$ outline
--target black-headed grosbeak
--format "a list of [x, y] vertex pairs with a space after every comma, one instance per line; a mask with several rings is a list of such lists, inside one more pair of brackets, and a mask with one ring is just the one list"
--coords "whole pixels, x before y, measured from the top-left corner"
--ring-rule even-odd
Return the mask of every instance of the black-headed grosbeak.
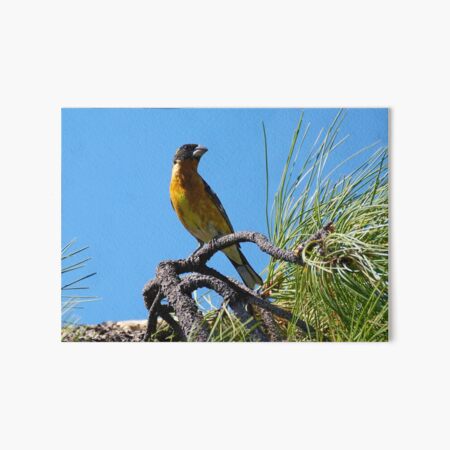
[[[178, 217], [184, 226], [198, 241], [201, 245], [214, 239], [234, 232], [229, 219], [219, 199], [209, 186], [197, 172], [199, 161], [203, 154], [207, 152], [207, 148], [193, 144], [187, 144], [178, 148], [173, 159], [173, 166], [170, 187], [170, 197], [172, 205]], [[225, 248], [223, 251], [236, 269], [244, 282], [249, 288], [254, 289], [256, 284], [262, 285], [262, 279], [250, 265], [240, 249], [239, 244]]]

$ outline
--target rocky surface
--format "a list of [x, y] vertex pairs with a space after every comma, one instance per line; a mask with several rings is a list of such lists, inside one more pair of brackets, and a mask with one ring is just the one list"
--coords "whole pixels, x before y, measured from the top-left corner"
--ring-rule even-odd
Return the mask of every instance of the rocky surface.
[[67, 326], [62, 329], [62, 341], [67, 342], [141, 342], [145, 333], [147, 322], [146, 320], [129, 320], [131, 321], [111, 322], [106, 322], [94, 325], [74, 325]]

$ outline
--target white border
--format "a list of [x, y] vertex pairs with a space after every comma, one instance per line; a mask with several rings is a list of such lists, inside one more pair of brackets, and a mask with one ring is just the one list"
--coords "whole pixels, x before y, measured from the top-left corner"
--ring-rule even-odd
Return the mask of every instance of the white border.
[[[177, 447], [203, 449], [308, 447], [316, 449], [449, 448], [446, 418], [449, 401], [447, 353], [449, 307], [447, 286], [442, 286], [448, 277], [446, 214], [448, 167], [448, 72], [447, 61], [449, 34], [445, 2], [410, 3], [345, 1], [301, 2], [227, 2], [222, 4], [193, 0], [186, 2], [13, 2], [1, 7], [2, 67], [1, 147], [2, 151], [2, 256], [4, 277], [2, 334], [4, 347], [2, 376], [5, 448], [54, 447], [76, 448]], [[391, 107], [392, 307], [394, 338], [390, 344], [214, 345], [168, 345], [60, 344], [58, 324], [60, 220], [60, 108], [76, 106], [116, 107], [245, 106], [386, 106]]]

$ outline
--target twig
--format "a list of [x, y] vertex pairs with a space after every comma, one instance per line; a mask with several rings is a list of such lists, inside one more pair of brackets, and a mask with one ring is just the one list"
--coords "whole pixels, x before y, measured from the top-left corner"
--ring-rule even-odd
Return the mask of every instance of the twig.
[[161, 289], [159, 285], [155, 283], [149, 283], [151, 284], [144, 289], [144, 300], [147, 308], [149, 312], [148, 316], [147, 327], [146, 332], [143, 338], [143, 341], [148, 341], [151, 336], [156, 330], [158, 315], [159, 304], [162, 298]]
[[317, 240], [317, 244], [322, 241], [329, 234], [334, 231], [334, 226], [333, 222], [328, 222], [326, 225], [310, 237], [296, 249], [295, 253], [299, 255], [300, 255], [305, 248], [311, 243]]
[[169, 326], [170, 326], [181, 341], [186, 341], [186, 336], [183, 331], [178, 322], [174, 319], [170, 313], [170, 308], [166, 305], [160, 305], [159, 309], [159, 313], [162, 319], [166, 321]]

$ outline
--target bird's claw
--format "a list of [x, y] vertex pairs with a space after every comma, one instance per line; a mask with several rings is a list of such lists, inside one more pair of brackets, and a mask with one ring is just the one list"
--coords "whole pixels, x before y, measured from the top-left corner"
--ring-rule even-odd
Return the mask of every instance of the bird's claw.
[[218, 239], [219, 238], [215, 237], [213, 238], [209, 241], [209, 243], [210, 245], [214, 247], [214, 245], [215, 247]]

